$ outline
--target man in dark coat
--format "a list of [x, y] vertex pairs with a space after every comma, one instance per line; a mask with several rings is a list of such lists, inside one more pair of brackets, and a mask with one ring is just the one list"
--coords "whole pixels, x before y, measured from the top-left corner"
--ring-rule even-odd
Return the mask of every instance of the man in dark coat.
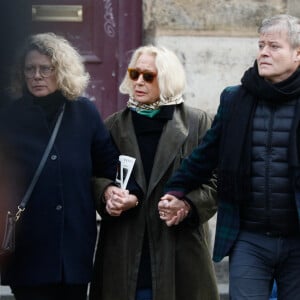
[[299, 66], [300, 56], [300, 20], [289, 15], [279, 15], [263, 21], [260, 30], [258, 55], [253, 67], [246, 71], [239, 86], [226, 88], [221, 95], [221, 102], [212, 126], [204, 138], [203, 143], [182, 163], [181, 167], [167, 185], [167, 194], [163, 199], [181, 198], [190, 191], [207, 182], [213, 170], [218, 169], [218, 214], [214, 252], [214, 260], [219, 261], [229, 254], [230, 261], [230, 299], [268, 299], [275, 278], [278, 286], [279, 299], [291, 300], [299, 298], [300, 290], [300, 238], [299, 234], [300, 204], [299, 160], [300, 74]]

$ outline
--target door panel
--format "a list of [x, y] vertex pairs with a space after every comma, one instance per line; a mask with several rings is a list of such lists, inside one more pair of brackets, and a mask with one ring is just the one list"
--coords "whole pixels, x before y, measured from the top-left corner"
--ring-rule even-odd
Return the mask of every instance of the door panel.
[[18, 50], [22, 42], [23, 42], [29, 31], [30, 21], [29, 17], [30, 15], [30, 4], [28, 4], [28, 0], [10, 0], [8, 1], [1, 1], [0, 10], [0, 34], [1, 38], [0, 55], [0, 109], [8, 100], [8, 91], [7, 89], [10, 84], [10, 75], [11, 67], [14, 61], [16, 50]]
[[85, 95], [92, 99], [103, 117], [104, 117], [124, 107], [126, 99], [119, 94], [118, 89], [119, 84], [125, 74], [125, 70], [132, 50], [141, 44], [142, 30], [142, 0], [32, 0], [32, 12], [31, 33], [46, 32], [52, 31], [67, 38], [79, 51], [85, 61], [86, 67], [91, 76], [91, 81]]

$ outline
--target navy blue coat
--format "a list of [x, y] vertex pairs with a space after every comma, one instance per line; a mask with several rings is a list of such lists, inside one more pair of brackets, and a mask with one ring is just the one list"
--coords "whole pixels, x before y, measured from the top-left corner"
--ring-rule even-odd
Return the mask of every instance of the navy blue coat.
[[[53, 148], [26, 208], [17, 225], [16, 250], [12, 262], [2, 274], [2, 284], [17, 285], [33, 285], [64, 282], [72, 284], [79, 284], [88, 283], [91, 278], [93, 255], [96, 237], [96, 223], [95, 206], [91, 190], [91, 176], [99, 176], [114, 179], [116, 172], [118, 153], [104, 125], [94, 104], [86, 98], [81, 98], [75, 101], [65, 100], [66, 104], [64, 116]], [[20, 201], [36, 169], [51, 134], [50, 130], [44, 111], [40, 106], [34, 105], [31, 99], [20, 99], [7, 108], [0, 118], [0, 143], [1, 159], [5, 166], [0, 172], [5, 186], [1, 185], [1, 195], [9, 195], [14, 208]]]

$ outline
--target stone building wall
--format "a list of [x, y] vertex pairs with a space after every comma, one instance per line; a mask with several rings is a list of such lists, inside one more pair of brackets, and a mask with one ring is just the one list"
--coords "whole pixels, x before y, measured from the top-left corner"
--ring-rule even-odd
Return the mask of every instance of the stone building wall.
[[150, 43], [163, 45], [175, 51], [185, 66], [188, 84], [185, 96], [186, 101], [192, 106], [198, 107], [211, 113], [215, 114], [219, 101], [219, 95], [225, 86], [238, 84], [245, 70], [252, 65], [255, 58], [257, 47], [257, 28], [263, 18], [282, 13], [289, 13], [300, 17], [300, 2], [296, 0], [143, 0], [144, 29], [144, 44]]

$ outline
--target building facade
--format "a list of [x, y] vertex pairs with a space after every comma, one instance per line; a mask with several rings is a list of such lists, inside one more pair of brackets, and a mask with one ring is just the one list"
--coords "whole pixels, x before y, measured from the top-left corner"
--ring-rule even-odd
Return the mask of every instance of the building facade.
[[190, 105], [201, 108], [211, 113], [215, 113], [219, 102], [219, 95], [225, 86], [239, 84], [244, 71], [254, 63], [257, 47], [257, 28], [263, 18], [278, 14], [285, 13], [300, 17], [300, 2], [296, 0], [176, 0], [143, 0], [143, 43], [149, 43], [160, 44], [170, 48], [178, 54], [186, 69], [188, 85], [185, 98]]

